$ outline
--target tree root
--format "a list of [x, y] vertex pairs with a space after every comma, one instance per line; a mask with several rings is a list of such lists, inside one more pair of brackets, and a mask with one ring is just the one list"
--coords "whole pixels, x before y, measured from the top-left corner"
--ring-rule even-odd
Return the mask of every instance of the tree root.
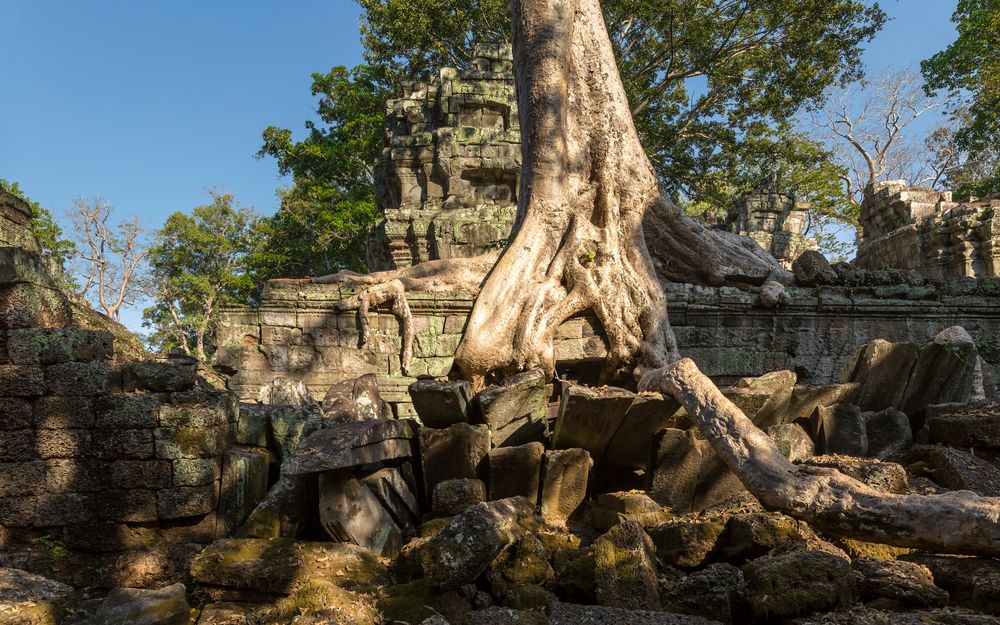
[[666, 367], [647, 373], [640, 382], [640, 390], [657, 391], [672, 395], [682, 404], [724, 463], [765, 507], [782, 512], [831, 533], [867, 541], [944, 553], [1000, 557], [1000, 499], [981, 497], [965, 490], [939, 495], [899, 495], [880, 492], [833, 469], [795, 465], [786, 459], [767, 435], [756, 427], [688, 358]]

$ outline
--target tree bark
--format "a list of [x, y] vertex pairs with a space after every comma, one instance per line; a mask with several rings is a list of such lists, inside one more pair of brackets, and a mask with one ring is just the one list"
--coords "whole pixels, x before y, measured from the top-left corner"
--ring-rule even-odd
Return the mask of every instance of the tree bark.
[[647, 373], [640, 382], [640, 390], [658, 391], [674, 396], [685, 408], [726, 466], [735, 473], [746, 488], [766, 507], [777, 510], [829, 532], [862, 540], [937, 552], [1000, 557], [1000, 499], [981, 497], [966, 490], [932, 496], [887, 494], [876, 490], [833, 469], [795, 465], [786, 459], [767, 435], [759, 429], [702, 374], [691, 360], [684, 359], [665, 368]]

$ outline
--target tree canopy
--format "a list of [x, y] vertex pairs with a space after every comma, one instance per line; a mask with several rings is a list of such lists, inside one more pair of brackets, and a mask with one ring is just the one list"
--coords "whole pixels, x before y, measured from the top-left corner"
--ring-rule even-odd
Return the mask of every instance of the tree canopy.
[[[0, 188], [18, 197], [28, 203], [33, 212], [32, 229], [44, 254], [53, 258], [58, 264], [63, 265], [72, 258], [77, 248], [72, 241], [64, 238], [64, 233], [61, 227], [55, 220], [51, 212], [29, 198], [22, 190], [17, 182], [0, 179]], [[64, 286], [75, 290], [77, 286], [72, 276], [67, 273], [63, 273]]]
[[[866, 0], [715, 0], [703, 3], [684, 0], [605, 0], [602, 7], [635, 122], [661, 182], [673, 198], [689, 205], [728, 206], [734, 196], [776, 170], [816, 166], [818, 154], [823, 156], [821, 170], [831, 173], [833, 165], [823, 150], [803, 135], [787, 142], [786, 123], [803, 106], [818, 103], [828, 87], [860, 77], [862, 48], [887, 19], [877, 3]], [[330, 249], [317, 271], [301, 263], [293, 268], [319, 274], [334, 266], [353, 268], [363, 267], [363, 241], [377, 217], [372, 190], [372, 171], [381, 151], [384, 104], [406, 80], [425, 79], [442, 66], [469, 68], [477, 45], [510, 42], [510, 9], [507, 0], [358, 0], [364, 11], [361, 30], [366, 63], [353, 69], [336, 67], [327, 74], [314, 74], [313, 93], [320, 97], [319, 120], [306, 122], [307, 136], [297, 141], [289, 129], [267, 128], [260, 156], [275, 156], [280, 172], [292, 175], [294, 185], [285, 193], [278, 219], [287, 238]]]

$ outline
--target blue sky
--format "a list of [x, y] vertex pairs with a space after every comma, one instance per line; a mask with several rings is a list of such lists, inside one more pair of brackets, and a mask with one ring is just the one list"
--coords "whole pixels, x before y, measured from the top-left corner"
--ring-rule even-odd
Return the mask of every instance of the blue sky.
[[[240, 202], [271, 214], [276, 208], [275, 189], [283, 184], [271, 159], [255, 159], [262, 129], [271, 124], [302, 131], [303, 121], [312, 116], [316, 102], [309, 92], [311, 73], [360, 62], [357, 4], [344, 0], [215, 0], [211, 1], [175, 0], [0, 0], [0, 178], [15, 179], [34, 200], [61, 216], [75, 197], [101, 195], [123, 215], [136, 215], [150, 230], [158, 227], [169, 213], [206, 202], [206, 190], [218, 185], [235, 194]], [[882, 0], [882, 6], [893, 18], [865, 53], [869, 69], [915, 65], [948, 44], [955, 36], [950, 19], [956, 0]], [[138, 330], [136, 313], [125, 315], [127, 324]]]

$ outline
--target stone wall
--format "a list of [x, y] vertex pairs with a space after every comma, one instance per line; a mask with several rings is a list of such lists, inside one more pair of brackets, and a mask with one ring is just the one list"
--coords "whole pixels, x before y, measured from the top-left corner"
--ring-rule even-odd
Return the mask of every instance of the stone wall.
[[881, 182], [866, 190], [861, 213], [864, 236], [855, 263], [860, 267], [870, 269], [896, 268], [917, 270], [927, 277], [938, 279], [953, 277], [995, 277], [1000, 275], [1000, 198], [971, 201], [967, 203], [953, 202], [951, 193], [922, 188], [909, 187], [902, 180]]
[[386, 219], [375, 231], [369, 245], [369, 267], [372, 271], [409, 266], [427, 260], [474, 256], [505, 243], [516, 217], [517, 189], [521, 155], [519, 123], [514, 87], [510, 46], [478, 46], [473, 70], [444, 69], [433, 80], [406, 85], [401, 98], [388, 101], [385, 123], [386, 147], [376, 173], [377, 202]]
[[[1000, 291], [993, 282], [971, 282], [958, 285], [912, 284], [883, 284], [790, 289], [791, 303], [777, 310], [761, 307], [755, 295], [734, 289], [668, 284], [670, 318], [683, 354], [692, 358], [720, 383], [779, 369], [795, 369], [802, 384], [832, 383], [857, 348], [874, 338], [922, 342], [945, 327], [962, 324], [981, 344], [981, 350], [996, 374], [1000, 356], [994, 337], [1000, 336]], [[229, 386], [241, 397], [253, 399], [261, 386], [278, 377], [302, 380], [319, 399], [332, 384], [366, 373], [377, 373], [383, 395], [401, 417], [413, 414], [406, 389], [416, 378], [402, 375], [399, 359], [401, 345], [399, 321], [386, 312], [371, 312], [372, 340], [360, 349], [356, 314], [335, 311], [337, 301], [355, 292], [355, 287], [270, 283], [260, 309], [230, 308], [222, 314], [216, 365], [233, 374]], [[471, 294], [411, 294], [407, 297], [415, 320], [415, 376], [445, 376], [452, 369], [454, 352], [473, 300]], [[592, 317], [570, 319], [556, 334], [556, 352], [560, 370], [571, 377], [602, 360], [606, 349], [600, 326]]]

